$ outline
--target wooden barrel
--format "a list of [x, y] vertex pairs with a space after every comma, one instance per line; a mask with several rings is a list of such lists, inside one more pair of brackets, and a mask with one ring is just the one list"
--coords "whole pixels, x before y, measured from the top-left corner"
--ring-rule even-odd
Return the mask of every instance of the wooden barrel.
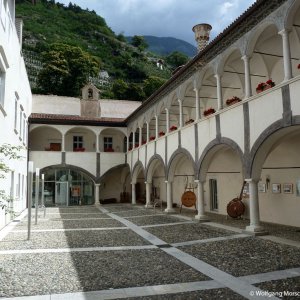
[[233, 218], [237, 218], [244, 214], [245, 210], [245, 206], [243, 202], [239, 198], [235, 198], [229, 202], [227, 206], [227, 212], [229, 216]]
[[194, 192], [190, 191], [185, 191], [187, 192], [184, 192], [181, 198], [182, 205], [184, 205], [186, 207], [190, 207], [195, 206], [196, 202], [196, 196]]

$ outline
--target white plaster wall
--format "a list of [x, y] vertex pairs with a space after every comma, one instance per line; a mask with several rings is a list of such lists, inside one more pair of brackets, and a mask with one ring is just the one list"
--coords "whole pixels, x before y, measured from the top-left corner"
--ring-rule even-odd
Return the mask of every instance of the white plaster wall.
[[300, 78], [298, 77], [296, 81], [295, 81], [290, 84], [290, 91], [291, 105], [291, 109], [293, 113], [293, 115], [300, 115], [300, 104], [299, 100], [300, 90]]
[[104, 137], [112, 137], [113, 141], [113, 148], [115, 152], [124, 152], [124, 135], [120, 132], [117, 131], [113, 129], [106, 129], [101, 132], [99, 143], [100, 147], [100, 151], [103, 152], [104, 150]]
[[148, 165], [147, 164], [146, 159], [146, 148], [145, 146], [141, 146], [139, 149], [140, 152], [139, 153], [140, 159], [144, 166]]
[[76, 152], [66, 152], [66, 164], [67, 164], [79, 167], [84, 169], [91, 173], [92, 175], [96, 176], [96, 153]]
[[156, 153], [162, 157], [164, 160], [165, 156], [165, 147], [166, 139], [163, 137], [157, 140], [156, 149]]
[[167, 136], [167, 140], [168, 146], [167, 155], [168, 163], [172, 155], [178, 148], [178, 133], [177, 131], [173, 133], [172, 133]]
[[269, 126], [276, 121], [282, 119], [282, 97], [280, 88], [274, 88], [271, 90], [267, 90], [266, 94], [264, 94], [259, 97], [255, 98], [251, 101], [249, 101], [250, 128], [250, 142], [251, 148], [256, 140], [263, 131]]
[[237, 106], [227, 110], [220, 114], [220, 123], [221, 133], [222, 137], [226, 137], [236, 142], [242, 150], [243, 152], [244, 150], [244, 122], [243, 109], [243, 105], [239, 105]]
[[209, 118], [201, 121], [197, 124], [198, 128], [198, 137], [199, 155], [198, 159], [199, 159], [202, 153], [205, 148], [210, 142], [216, 138], [216, 125], [215, 118]]
[[188, 126], [183, 128], [181, 132], [181, 141], [182, 147], [188, 150], [195, 161], [195, 140], [194, 125], [190, 125]]
[[155, 153], [155, 142], [150, 142], [152, 143], [148, 143], [147, 148], [147, 165], [148, 163], [151, 158]]
[[29, 158], [29, 160], [34, 162], [34, 170], [35, 168], [39, 168], [41, 169], [49, 166], [62, 164], [61, 163], [62, 161], [62, 156], [61, 152], [45, 151], [30, 151]]
[[[282, 224], [300, 227], [300, 220], [299, 216], [300, 208], [300, 196], [297, 195], [296, 185], [300, 178], [300, 158], [299, 154], [300, 144], [300, 133], [297, 134], [287, 137], [278, 145], [273, 150], [269, 155], [264, 163], [261, 178], [261, 182], [266, 184], [266, 177], [270, 177], [270, 185], [266, 192], [267, 193], [259, 193], [260, 216], [262, 221]], [[283, 183], [293, 183], [293, 192], [290, 194], [283, 193]], [[277, 183], [281, 184], [281, 193], [272, 193], [272, 183]]]
[[138, 160], [138, 155], [139, 157], [138, 152], [138, 148], [135, 148], [135, 150], [132, 150], [132, 167], [133, 169], [135, 165]]
[[31, 151], [44, 151], [46, 147], [50, 147], [50, 143], [62, 143], [62, 136], [60, 132], [52, 128], [46, 127], [42, 127], [30, 132], [29, 137], [29, 147]]
[[[107, 172], [110, 169], [116, 166], [121, 165], [125, 163], [125, 154], [123, 153], [111, 153], [107, 152], [109, 153], [101, 153], [100, 158], [100, 176], [101, 176]], [[96, 159], [96, 155], [95, 153], [95, 157]]]
[[[0, 105], [0, 145], [7, 143], [12, 145], [25, 147], [19, 153], [22, 157], [20, 161], [5, 160], [6, 165], [14, 172], [14, 182], [11, 181], [12, 177], [10, 172], [7, 174], [5, 179], [0, 179], [0, 189], [5, 191], [6, 195], [12, 195], [16, 199], [13, 205], [13, 209], [16, 214], [26, 208], [26, 193], [27, 159], [27, 135], [27, 123], [25, 129], [25, 139], [22, 132], [14, 133], [15, 106], [16, 93], [19, 97], [18, 104], [18, 119], [17, 128], [19, 131], [19, 116], [20, 108], [22, 106], [26, 121], [31, 112], [31, 106], [32, 98], [23, 58], [20, 54], [20, 46], [16, 31], [14, 24], [14, 11], [5, 10], [3, 5], [6, 1], [1, 1], [0, 6], [0, 35], [0, 68], [6, 74], [5, 79], [4, 102], [3, 106]], [[5, 215], [4, 210], [0, 210], [0, 229], [10, 221], [10, 215]], [[24, 178], [24, 184], [18, 182], [19, 175]], [[9, 7], [15, 7], [10, 5], [14, 2], [9, 0]]]

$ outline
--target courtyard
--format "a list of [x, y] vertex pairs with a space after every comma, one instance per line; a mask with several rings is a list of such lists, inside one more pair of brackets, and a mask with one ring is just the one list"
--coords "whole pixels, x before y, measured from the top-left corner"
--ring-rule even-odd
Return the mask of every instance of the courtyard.
[[271, 298], [294, 299], [300, 297], [300, 231], [292, 227], [263, 224], [270, 234], [262, 237], [254, 237], [243, 232], [248, 221], [227, 219], [219, 215], [209, 214], [211, 222], [199, 223], [192, 218], [194, 213], [187, 209], [181, 214], [167, 215], [159, 210], [147, 209], [140, 205], [122, 204], [101, 205], [61, 208], [47, 208], [46, 217], [40, 211], [37, 225], [32, 224], [31, 240], [27, 241], [27, 216], [23, 214], [0, 232], [0, 298], [5, 299], [34, 299], [39, 300], [70, 299], [74, 300], [85, 299], [255, 299]]

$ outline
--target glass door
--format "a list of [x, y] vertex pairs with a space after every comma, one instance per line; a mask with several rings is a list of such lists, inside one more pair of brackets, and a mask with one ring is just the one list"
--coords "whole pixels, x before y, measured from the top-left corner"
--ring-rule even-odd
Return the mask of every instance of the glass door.
[[69, 183], [67, 182], [56, 182], [55, 202], [56, 205], [61, 206], [69, 206]]

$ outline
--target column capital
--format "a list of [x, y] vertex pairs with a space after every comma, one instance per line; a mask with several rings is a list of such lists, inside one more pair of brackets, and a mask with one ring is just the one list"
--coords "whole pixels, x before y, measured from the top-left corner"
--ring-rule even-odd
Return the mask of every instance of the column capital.
[[97, 184], [96, 182], [95, 186], [98, 187], [102, 186], [100, 185], [102, 184]]
[[147, 181], [143, 182], [147, 185], [147, 184], [151, 184], [153, 182]]
[[216, 79], [220, 79], [221, 77], [222, 76], [218, 73], [214, 74], [214, 76]]
[[248, 62], [251, 58], [251, 56], [246, 54], [242, 56], [241, 59], [245, 61], [247, 60]]
[[289, 34], [291, 31], [292, 30], [288, 28], [284, 28], [278, 32], [278, 34], [283, 35]]
[[248, 178], [249, 179], [244, 179], [244, 181], [248, 183], [253, 182], [253, 183], [257, 183], [260, 181], [258, 179]]

